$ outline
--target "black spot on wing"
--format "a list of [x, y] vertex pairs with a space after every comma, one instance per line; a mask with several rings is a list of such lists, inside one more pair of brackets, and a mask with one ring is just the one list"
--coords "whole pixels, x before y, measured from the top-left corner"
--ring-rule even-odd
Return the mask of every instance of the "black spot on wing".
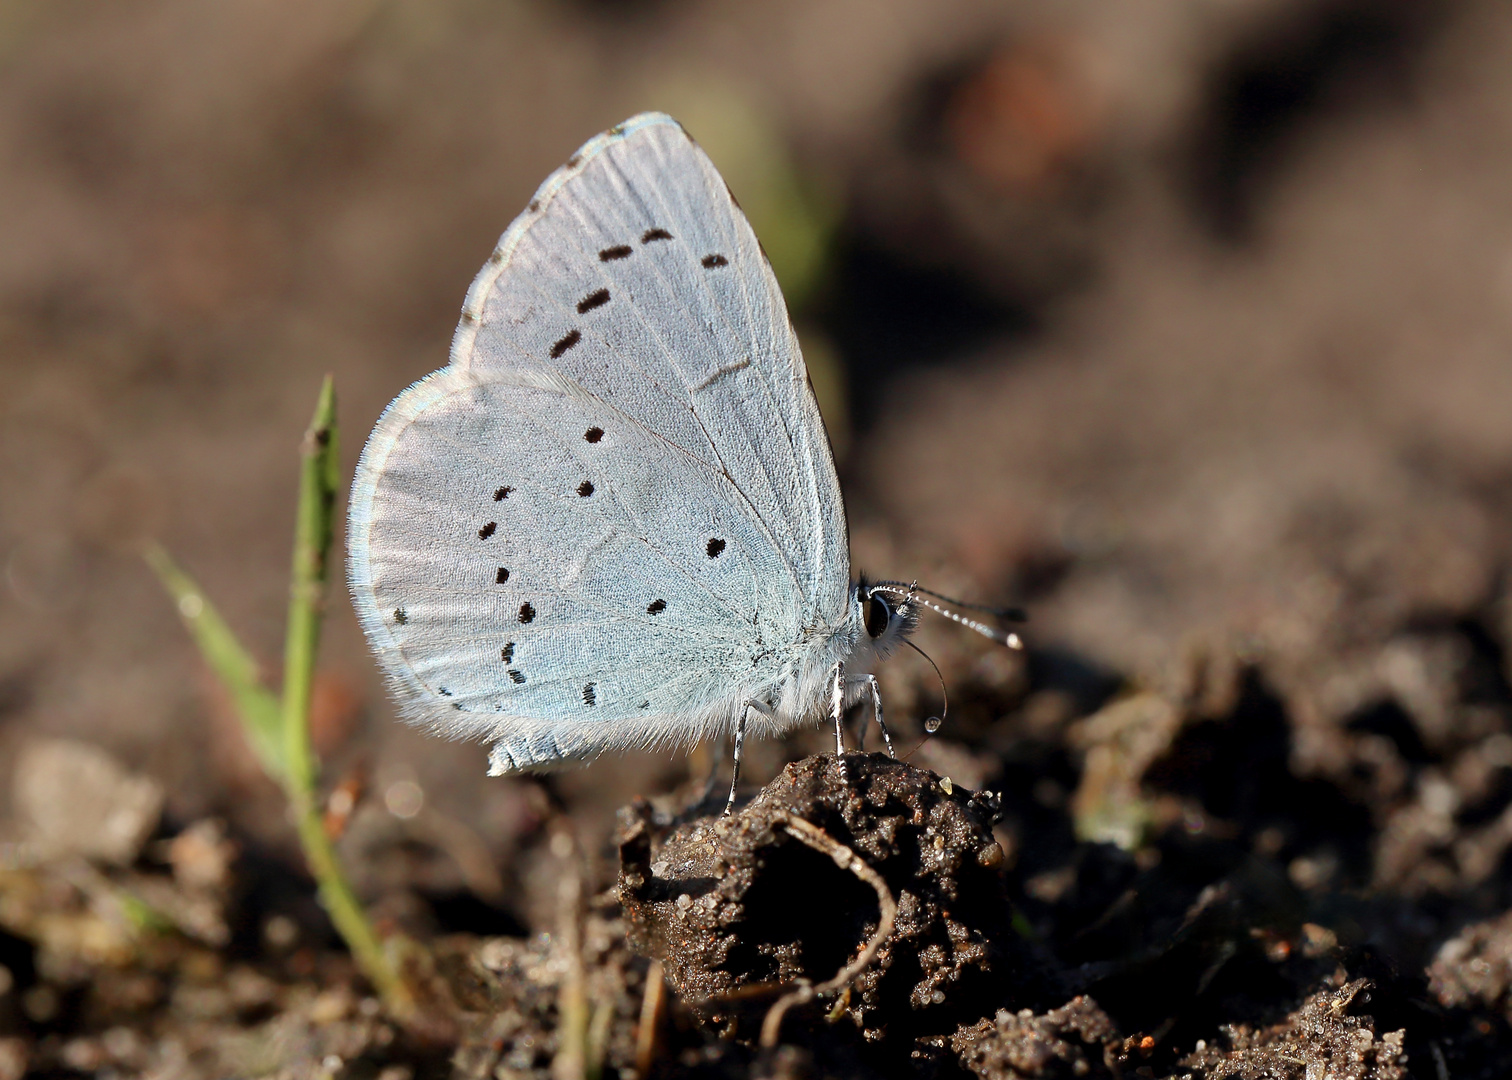
[[536, 616], [536, 609], [527, 601], [521, 605], [518, 611], [518, 621], [523, 624], [527, 624], [533, 621]]
[[508, 569], [502, 566], [497, 568], [496, 577], [496, 583], [501, 585], [507, 583], [510, 573]]
[[717, 558], [726, 549], [726, 541], [720, 538], [710, 538], [706, 546], [706, 554], [710, 559]]
[[729, 261], [722, 255], [717, 253], [712, 253], [702, 258], [701, 265], [707, 269], [712, 269], [727, 266]]
[[602, 428], [596, 427], [591, 427], [585, 432], [584, 439], [590, 443], [597, 443], [602, 439], [604, 432]]
[[553, 359], [558, 359], [581, 341], [581, 334], [577, 329], [573, 329], [552, 345], [549, 356]]
[[667, 605], [664, 599], [657, 599], [647, 606], [647, 613], [653, 615], [659, 614], [666, 609]]
[[521, 671], [514, 669], [509, 669], [507, 673], [510, 679], [516, 684], [522, 684], [526, 681], [524, 675]]
[[595, 490], [594, 486], [591, 481], [584, 481], [578, 486], [577, 491], [580, 497], [586, 498], [592, 496]]
[[583, 314], [609, 303], [610, 295], [608, 288], [601, 288], [584, 297], [577, 305], [578, 314]]
[[478, 535], [480, 539], [485, 540], [489, 539], [495, 533], [497, 526], [496, 522], [490, 521], [478, 530]]
[[515, 488], [508, 486], [502, 486], [495, 490], [493, 497], [494, 501], [500, 501], [506, 498]]
[[583, 700], [585, 705], [590, 706], [596, 705], [596, 684], [590, 683], [584, 686], [582, 693]]
[[408, 621], [408, 615], [404, 608], [396, 608], [393, 613], [393, 617], [396, 624], [401, 625], [406, 625]]
[[622, 259], [631, 255], [633, 250], [629, 245], [616, 245], [599, 251], [599, 257], [600, 261], [607, 262]]
[[438, 687], [437, 690], [440, 695], [448, 697], [452, 696], [452, 692], [446, 687]]
[[538, 199], [532, 199], [528, 205], [527, 209], [533, 213], [538, 212], [540, 208], [540, 203]]
[[656, 241], [669, 241], [673, 239], [672, 234], [663, 228], [656, 227], [647, 230], [641, 237], [641, 243], [646, 244]]
[[501, 648], [501, 660], [506, 664], [511, 663], [514, 656], [515, 646], [515, 642], [508, 642]]
[[582, 159], [580, 154], [573, 154], [565, 163], [567, 168], [576, 168], [580, 163]]

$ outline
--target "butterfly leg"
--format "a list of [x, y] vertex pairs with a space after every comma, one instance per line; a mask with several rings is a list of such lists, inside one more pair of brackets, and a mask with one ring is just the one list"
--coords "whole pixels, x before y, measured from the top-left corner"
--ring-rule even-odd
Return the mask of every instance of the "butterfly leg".
[[[887, 753], [892, 757], [896, 757], [889, 731], [885, 725], [882, 702], [878, 681], [874, 675], [868, 674], [861, 677], [861, 681], [869, 688], [876, 720], [881, 731]], [[861, 732], [864, 739], [865, 720], [863, 716]]]
[[844, 661], [837, 661], [834, 671], [834, 678], [832, 702], [832, 710], [835, 729], [837, 757], [844, 755], [845, 751], [843, 736], [843, 721], [845, 690], [845, 668]]
[[733, 743], [732, 778], [728, 799], [722, 816], [727, 816], [731, 813], [735, 801], [740, 774], [746, 723], [749, 712], [753, 709], [769, 717], [773, 714], [768, 707], [759, 702], [752, 701], [746, 703], [742, 710], [741, 715], [736, 727]]
[[[867, 674], [858, 676], [850, 676], [847, 681], [851, 686], [865, 691], [869, 690], [875, 716], [889, 756], [896, 757], [889, 731], [885, 724], [879, 685], [874, 675]], [[863, 712], [858, 726], [857, 739], [858, 747], [864, 750], [865, 737], [869, 719]]]

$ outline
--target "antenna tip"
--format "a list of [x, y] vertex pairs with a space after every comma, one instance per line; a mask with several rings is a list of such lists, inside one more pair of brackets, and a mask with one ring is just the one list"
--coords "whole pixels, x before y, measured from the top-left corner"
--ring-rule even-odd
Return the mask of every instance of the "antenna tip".
[[1004, 643], [1008, 648], [1016, 650], [1022, 650], [1024, 646], [1023, 642], [1019, 635], [1015, 633], [1008, 633]]

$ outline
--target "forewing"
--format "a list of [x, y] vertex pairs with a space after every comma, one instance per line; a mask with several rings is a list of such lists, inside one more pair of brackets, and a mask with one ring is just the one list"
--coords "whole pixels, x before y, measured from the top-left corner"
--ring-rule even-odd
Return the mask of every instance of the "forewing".
[[806, 625], [833, 625], [843, 617], [848, 587], [848, 551], [844, 515], [832, 457], [779, 287], [751, 228], [707, 156], [673, 119], [647, 113], [593, 140], [543, 186], [525, 213], [511, 226], [469, 293], [453, 347], [452, 364], [486, 373], [545, 361], [730, 479], [745, 513], [760, 521], [792, 570]]

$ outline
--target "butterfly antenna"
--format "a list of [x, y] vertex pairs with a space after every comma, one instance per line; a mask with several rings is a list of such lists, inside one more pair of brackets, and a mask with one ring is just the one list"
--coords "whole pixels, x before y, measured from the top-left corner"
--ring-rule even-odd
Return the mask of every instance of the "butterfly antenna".
[[904, 637], [903, 643], [921, 655], [935, 671], [942, 692], [942, 711], [940, 716], [929, 716], [924, 722], [925, 735], [921, 738], [918, 744], [904, 756], [903, 760], [908, 761], [931, 736], [940, 730], [948, 713], [948, 694], [945, 681], [935, 661], [926, 653], [911, 641]]
[[1010, 622], [1029, 622], [1029, 616], [1023, 608], [993, 606], [960, 600], [921, 586], [916, 582], [907, 583], [900, 581], [882, 581], [874, 584], [881, 586], [891, 586], [895, 588], [907, 588], [910, 593], [922, 593], [956, 606], [986, 613]]
[[878, 582], [870, 585], [870, 589], [904, 596], [906, 602], [918, 603], [982, 635], [1013, 649], [1023, 649], [1022, 639], [1016, 633], [1006, 632], [922, 598], [918, 594], [934, 597], [955, 605], [985, 612], [1012, 621], [1027, 621], [1027, 615], [1019, 608], [998, 608], [959, 601], [913, 584], [898, 582]]

